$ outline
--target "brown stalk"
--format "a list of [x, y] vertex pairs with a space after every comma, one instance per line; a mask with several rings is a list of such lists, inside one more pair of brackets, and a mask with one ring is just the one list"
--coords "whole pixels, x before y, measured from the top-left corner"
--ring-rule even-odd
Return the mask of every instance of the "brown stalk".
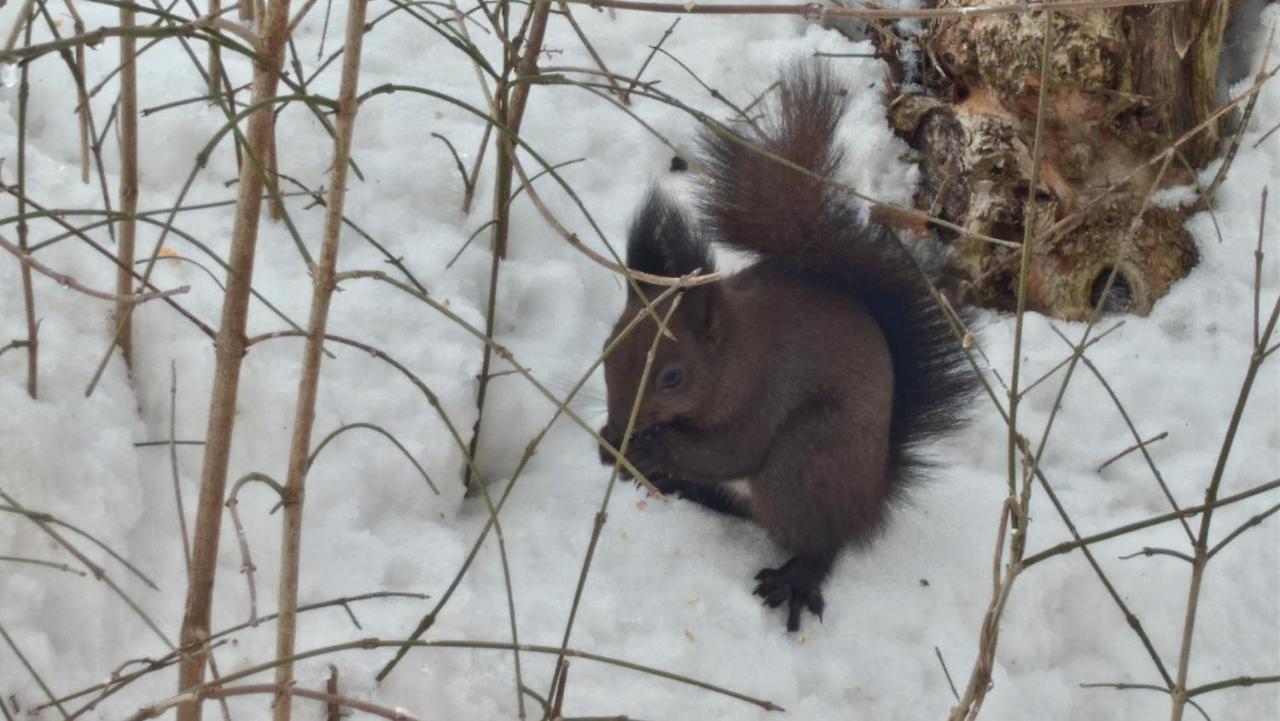
[[[27, 392], [32, 399], [36, 399], [38, 392], [38, 324], [35, 313], [35, 305], [31, 265], [23, 261], [20, 268], [25, 317], [27, 329], [26, 349], [27, 353]], [[28, 74], [29, 64], [23, 64], [20, 78], [19, 97], [17, 163], [18, 209], [19, 216], [25, 216], [26, 211], [25, 192], [26, 162], [26, 132], [29, 91]], [[25, 255], [28, 250], [28, 227], [25, 217], [21, 217], [17, 227], [19, 247]], [[18, 17], [26, 19], [25, 23], [24, 44], [30, 45], [34, 15], [28, 9]]]
[[[209, 94], [213, 98], [221, 94], [220, 79], [224, 74], [222, 68], [220, 46], [216, 43], [208, 43], [208, 52], [207, 70]], [[216, 17], [222, 14], [222, 0], [208, 0], [208, 15]], [[250, 3], [240, 2], [241, 8]]]
[[[1013, 585], [1021, 570], [1026, 541], [1032, 476], [1027, 467], [1025, 452], [1019, 453], [1018, 409], [1022, 398], [1019, 393], [1021, 349], [1031, 251], [1034, 240], [1034, 204], [1029, 196], [1023, 234], [1017, 293], [1017, 306], [1008, 411], [1007, 472], [1008, 494], [1001, 514], [1000, 531], [996, 547], [993, 597], [983, 621], [979, 638], [979, 650], [964, 695], [950, 711], [950, 721], [973, 720], [979, 712], [989, 688], [998, 639], [1001, 617]], [[1037, 182], [1046, 100], [1049, 94], [1050, 79], [1048, 73], [1054, 13], [1045, 12], [1040, 68], [1040, 84], [1034, 138], [1032, 147], [1029, 195], [1034, 194]], [[1008, 568], [1001, 579], [999, 572], [1007, 527], [1013, 527]], [[1018, 460], [1024, 461], [1021, 495], [1017, 489]]]
[[[216, 345], [216, 362], [193, 546], [193, 556], [180, 644], [193, 650], [180, 661], [178, 691], [185, 691], [202, 683], [208, 648], [204, 645], [209, 636], [212, 599], [230, 448], [232, 439], [241, 362], [244, 352], [245, 332], [262, 195], [262, 178], [252, 162], [242, 163], [238, 189], [237, 210], [232, 232], [226, 291]], [[255, 66], [252, 99], [258, 104], [275, 96], [282, 64], [290, 0], [274, 0], [270, 5], [263, 32], [262, 52], [266, 65]], [[259, 108], [249, 119], [248, 146], [260, 156], [269, 146], [274, 126], [270, 107]], [[203, 713], [199, 702], [179, 705], [177, 721], [199, 721]]]
[[[84, 110], [82, 117], [87, 119], [90, 143], [90, 151], [97, 169], [99, 184], [103, 199], [103, 207], [109, 212], [112, 207], [111, 195], [107, 184], [105, 167], [103, 162], [101, 144], [111, 124], [110, 118], [98, 136], [91, 108], [87, 104], [79, 108]], [[77, 87], [77, 93], [83, 96], [85, 85], [85, 75], [79, 68], [69, 47], [83, 47], [83, 44], [74, 43], [59, 48], [59, 53], [67, 67]], [[60, 45], [62, 41], [58, 26], [49, 10], [46, 2], [40, 2], [38, 9], [54, 39], [49, 45]], [[111, 241], [115, 242], [115, 224], [109, 224], [107, 228]], [[117, 112], [113, 106], [112, 116]], [[31, 50], [29, 46], [23, 50]]]
[[[132, 267], [134, 262], [136, 230], [135, 214], [138, 206], [138, 118], [136, 58], [136, 38], [126, 33], [120, 37], [121, 90], [119, 115], [121, 148], [120, 212], [124, 214], [118, 239], [117, 254], [120, 260], [120, 266], [117, 271], [117, 295], [124, 297], [133, 293]], [[125, 300], [118, 300], [116, 308], [117, 331], [116, 338], [126, 365], [131, 373], [133, 368], [132, 315]], [[131, 31], [136, 25], [136, 14], [133, 6], [128, 3], [119, 6], [121, 28]], [[216, 44], [210, 43], [211, 53], [215, 51]]]
[[[77, 91], [78, 95], [78, 103], [77, 112], [79, 120], [81, 147], [81, 175], [83, 183], [88, 184], [90, 180], [90, 136], [88, 98], [82, 86], [78, 83]], [[72, 0], [64, 0], [66, 8], [73, 21], [73, 29], [76, 34], [83, 34], [85, 30], [85, 25]], [[82, 78], [86, 77], [86, 52], [84, 46], [77, 46], [75, 53], [75, 63], [78, 73], [78, 77]]]
[[[172, 666], [186, 649], [179, 648], [158, 659], [142, 661], [144, 668], [127, 674], [123, 674], [123, 668], [117, 670], [108, 680], [68, 694], [56, 700], [62, 703], [98, 692], [97, 697], [86, 706], [72, 714], [73, 719], [93, 709], [98, 703], [139, 679], [159, 670]], [[349, 604], [372, 599], [397, 598], [427, 599], [426, 595], [417, 593], [385, 591], [348, 596], [300, 606], [299, 611], [304, 612], [337, 606], [341, 606], [353, 620], [355, 618]], [[278, 614], [272, 613], [254, 621], [241, 623], [213, 634], [209, 641], [217, 641], [237, 632], [275, 619]], [[33, 711], [38, 713], [51, 706], [51, 703], [35, 707]]]
[[[509, 231], [509, 199], [511, 195], [515, 146], [511, 137], [505, 133], [498, 133], [499, 149], [496, 162], [491, 265], [486, 310], [485, 335], [491, 338], [494, 334], [500, 262], [506, 257]], [[495, 93], [493, 111], [494, 117], [514, 135], [518, 135], [530, 88], [529, 83], [508, 84], [507, 76], [511, 69], [511, 55], [504, 55], [506, 72]], [[541, 50], [551, 4], [549, 0], [535, 0], [529, 11], [531, 18], [526, 42], [522, 46], [523, 54], [515, 68], [516, 77], [525, 77], [537, 74], [537, 58]], [[468, 452], [473, 459], [476, 455], [480, 438], [492, 358], [492, 349], [486, 344], [482, 352], [482, 364], [478, 383], [476, 404], [478, 412]], [[474, 480], [468, 467], [464, 474], [464, 486], [469, 488]]]
[[183, 544], [183, 553], [184, 567], [189, 578], [191, 553], [190, 544], [190, 535], [187, 523], [180, 483], [177, 454], [176, 425], [177, 406], [176, 402], [177, 394], [177, 384], [176, 361], [171, 360], [171, 379], [170, 402], [169, 437], [168, 445], [170, 460], [171, 473], [175, 497], [177, 518]]
[[[618, 451], [619, 455], [614, 465], [600, 506], [594, 517], [591, 535], [576, 585], [560, 648], [567, 650], [589, 572], [603, 528], [608, 518], [608, 505], [620, 474], [621, 462], [626, 455], [652, 369], [658, 346], [663, 339], [668, 325], [683, 297], [683, 293], [676, 293], [659, 322], [657, 330], [646, 354], [637, 392], [632, 404]], [[562, 682], [567, 670], [564, 665], [567, 661], [564, 655], [558, 655], [556, 668], [552, 678], [552, 688], [548, 689], [547, 698], [560, 697], [564, 689], [557, 686], [557, 681]]]
[[654, 57], [665, 42], [672, 34], [682, 18], [676, 18], [663, 34], [656, 44], [651, 47], [649, 53], [637, 72], [633, 79], [629, 81], [627, 89], [623, 93], [621, 98], [625, 103], [629, 104], [629, 99], [630, 93], [640, 82], [641, 78]]
[[[334, 283], [354, 125], [358, 108], [357, 92], [367, 0], [351, 0], [348, 11], [345, 48], [337, 110], [335, 146], [326, 211], [324, 237], [319, 261], [313, 269], [313, 295], [299, 386], [287, 475], [283, 495], [282, 567], [280, 577], [280, 614], [277, 626], [277, 657], [290, 658], [295, 651], [298, 587], [300, 567], [303, 506], [321, 364], [321, 355]], [[283, 689], [293, 684], [293, 663], [286, 662], [275, 668], [275, 683]], [[274, 721], [290, 721], [292, 708], [291, 699], [279, 697], [274, 706]]]
[[[1180, 721], [1190, 694], [1187, 681], [1193, 637], [1196, 623], [1201, 584], [1209, 558], [1209, 533], [1219, 489], [1251, 391], [1259, 370], [1267, 357], [1266, 350], [1280, 317], [1280, 297], [1278, 297], [1264, 328], [1256, 336], [1249, 364], [1230, 419], [1209, 484], [1205, 492], [1205, 507], [1193, 547], [1192, 573], [1189, 584], [1188, 597], [1175, 683], [1170, 690], [1172, 700], [1171, 721]], [[1255, 296], [1260, 294], [1261, 286], [1255, 286]], [[1261, 212], [1265, 213], [1265, 204]]]
[[[1149, 527], [1185, 517], [1193, 516], [1203, 512], [1207, 506], [1198, 505], [1153, 517], [1089, 536], [1058, 544], [1026, 558], [1023, 565], [1028, 567], [1047, 559], [1076, 549], [1121, 536]], [[1232, 504], [1263, 493], [1280, 488], [1280, 478], [1268, 482], [1239, 493], [1216, 500], [1211, 506], [1216, 508]]]
[[[183, 703], [197, 703], [205, 698], [223, 699], [236, 696], [270, 694], [279, 696], [298, 697], [319, 701], [334, 707], [344, 707], [393, 721], [416, 721], [416, 717], [395, 709], [391, 709], [330, 692], [323, 692], [277, 683], [273, 684], [251, 684], [229, 687], [210, 687], [180, 695], [146, 707], [129, 717], [129, 721], [140, 721], [157, 718], [169, 709]], [[278, 703], [277, 708], [290, 705], [286, 703]], [[354, 4], [364, 0], [353, 0]]]
[[[248, 483], [257, 482], [269, 487], [283, 500], [284, 489], [278, 482], [262, 473], [250, 472], [236, 481], [225, 505], [231, 516], [242, 560], [240, 571], [246, 576], [249, 600], [249, 625], [254, 627], [258, 625], [257, 595], [254, 573], [258, 569], [252, 560], [247, 536], [238, 511], [239, 493]], [[283, 501], [281, 500], [272, 511], [279, 507]]]
[[1145, 451], [1146, 447], [1152, 444], [1168, 437], [1168, 431], [1164, 431], [1146, 440], [1141, 440], [1109, 458], [1097, 467], [1097, 471], [1100, 472], [1108, 466], [1134, 451], [1141, 449]]
[[[12, 652], [16, 656], [32, 678], [50, 700], [51, 704], [56, 707], [64, 719], [68, 719], [68, 714], [61, 704], [57, 702], [57, 698], [42, 676], [29, 661], [6, 630], [3, 624], [0, 624], [0, 636]], [[4, 704], [4, 700], [0, 698], [0, 707]]]
[[567, 20], [592, 59], [614, 89], [615, 93], [624, 104], [631, 104], [625, 92], [615, 79], [613, 74], [609, 72], [608, 67], [574, 17], [567, 3], [563, 0], [559, 0], [559, 6], [563, 17]]
[[[404, 646], [422, 648], [509, 651], [516, 646], [510, 643], [481, 640], [456, 640], [448, 639], [424, 641], [370, 637], [316, 648], [298, 653], [290, 659], [278, 659], [246, 667], [230, 673], [219, 680], [213, 681], [191, 690], [190, 694], [199, 695], [210, 689], [264, 672], [287, 660], [295, 662], [351, 650], [371, 650]], [[554, 655], [586, 660], [698, 688], [756, 706], [767, 711], [786, 711], [782, 707], [766, 699], [761, 699], [721, 686], [658, 668], [618, 658], [575, 649], [563, 649], [556, 646], [533, 644], [518, 644], [522, 652], [546, 655]]]

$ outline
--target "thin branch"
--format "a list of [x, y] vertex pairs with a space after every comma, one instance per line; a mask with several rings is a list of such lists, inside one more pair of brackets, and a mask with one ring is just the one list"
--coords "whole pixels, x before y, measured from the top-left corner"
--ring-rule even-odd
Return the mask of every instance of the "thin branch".
[[[282, 663], [292, 663], [351, 650], [372, 650], [406, 645], [419, 648], [436, 648], [486, 650], [509, 652], [515, 647], [511, 643], [477, 640], [419, 640], [367, 638], [321, 647], [298, 653], [288, 658], [273, 660], [244, 668], [226, 675], [220, 680], [203, 684], [185, 693], [201, 694], [207, 690], [273, 669]], [[754, 697], [728, 688], [662, 669], [617, 658], [575, 649], [563, 649], [556, 646], [520, 644], [519, 650], [526, 653], [563, 656], [591, 661], [692, 686], [756, 706], [768, 711], [785, 711], [782, 707], [768, 700]]]
[[[23, 262], [20, 267], [24, 312], [27, 329], [27, 394], [34, 400], [38, 394], [38, 358], [39, 344], [32, 273], [29, 265]], [[29, 100], [29, 84], [28, 80], [29, 66], [24, 64], [20, 75], [19, 86], [17, 167], [17, 181], [19, 188], [18, 212], [21, 217], [26, 211], [24, 199], [26, 180], [27, 119]], [[16, 41], [16, 29], [25, 24], [24, 44], [30, 45], [34, 18], [29, 1], [23, 12], [19, 13], [19, 22], [15, 24], [15, 35], [10, 38]], [[18, 225], [18, 246], [24, 253], [29, 252], [27, 223], [23, 218]], [[25, 23], [20, 20], [26, 18]]]
[[[126, 675], [121, 675], [122, 669], [113, 674], [111, 679], [63, 696], [57, 701], [65, 702], [97, 692], [102, 692], [85, 707], [72, 714], [72, 719], [95, 708], [98, 703], [139, 679], [175, 664], [180, 656], [187, 649], [176, 649], [160, 659], [146, 660], [144, 668]], [[349, 604], [367, 600], [393, 598], [416, 599], [420, 600], [428, 598], [426, 594], [407, 592], [381, 591], [333, 599], [300, 606], [299, 613], [339, 606], [350, 612]], [[273, 613], [251, 622], [246, 621], [213, 634], [209, 640], [211, 647], [224, 643], [228, 636], [261, 623], [274, 620], [279, 614]], [[44, 711], [50, 704], [34, 708], [36, 712]]]
[[[216, 345], [216, 361], [193, 546], [192, 566], [180, 641], [183, 647], [194, 649], [180, 662], [178, 688], [180, 693], [198, 687], [204, 679], [211, 610], [224, 496], [235, 415], [262, 195], [263, 177], [253, 159], [241, 165], [235, 221], [232, 230], [229, 257], [230, 268]], [[253, 99], [255, 106], [274, 97], [282, 66], [290, 0], [272, 1], [263, 29], [263, 61], [255, 65]], [[273, 116], [268, 105], [250, 114], [247, 150], [261, 158], [272, 145]], [[179, 705], [177, 721], [200, 721], [203, 711], [197, 702]]]
[[[392, 709], [332, 693], [315, 691], [289, 684], [257, 684], [228, 687], [212, 687], [178, 695], [164, 701], [145, 707], [129, 717], [129, 721], [140, 721], [157, 718], [173, 707], [183, 703], [198, 703], [206, 698], [223, 699], [236, 696], [266, 694], [273, 694], [277, 696], [294, 696], [322, 702], [326, 704], [344, 707], [393, 721], [416, 721], [416, 717], [397, 709]], [[276, 708], [289, 705], [286, 701], [277, 701]]]
[[955, 700], [959, 701], [960, 697], [957, 689], [953, 681], [944, 659], [939, 648], [935, 646], [934, 650], [947, 682]]
[[1168, 431], [1164, 431], [1152, 437], [1134, 444], [1130, 446], [1109, 458], [1096, 468], [1099, 473], [1107, 467], [1130, 453], [1141, 448], [1144, 449], [1148, 446], [1154, 443], [1167, 438], [1169, 434]]
[[347, 431], [359, 429], [371, 430], [389, 440], [414, 467], [426, 482], [433, 493], [439, 495], [439, 491], [427, 472], [418, 462], [403, 444], [392, 434], [383, 428], [374, 424], [365, 422], [356, 422], [342, 425], [324, 437], [311, 452], [307, 460], [308, 469], [312, 466], [322, 450], [333, 440]]
[[[4, 625], [0, 622], [0, 635], [31, 677], [56, 707], [64, 719], [69, 719], [68, 713], [61, 704], [56, 701], [57, 697], [52, 691], [42, 676], [29, 661], [5, 629]], [[0, 698], [0, 705], [5, 702]]]
[[250, 482], [258, 482], [274, 490], [279, 498], [283, 499], [284, 489], [278, 482], [262, 473], [250, 472], [236, 481], [225, 505], [231, 515], [241, 556], [241, 573], [245, 575], [247, 581], [250, 609], [249, 616], [249, 626], [257, 626], [259, 621], [257, 615], [257, 598], [254, 572], [257, 568], [252, 561], [247, 536], [238, 511], [238, 498], [240, 490]]
[[1170, 549], [1162, 548], [1144, 547], [1140, 551], [1119, 557], [1122, 560], [1129, 560], [1138, 556], [1149, 557], [1160, 555], [1170, 556], [1191, 563], [1195, 562], [1192, 557], [1184, 553]]
[[668, 28], [664, 32], [662, 36], [657, 43], [650, 47], [650, 52], [631, 81], [621, 97], [624, 101], [629, 103], [629, 94], [639, 83], [641, 78], [658, 51], [672, 34], [680, 22], [682, 18], [676, 18]]
[[39, 566], [50, 568], [82, 577], [88, 577], [89, 573], [72, 568], [66, 564], [30, 558], [4, 555], [0, 555], [0, 562], [6, 562]]
[[1251, 528], [1259, 525], [1266, 519], [1280, 510], [1280, 503], [1272, 506], [1268, 509], [1253, 516], [1231, 532], [1216, 544], [1208, 551], [1207, 558], [1210, 559], [1240, 535]]
[[1264, 684], [1275, 684], [1280, 683], [1280, 675], [1262, 676], [1258, 677], [1244, 676], [1224, 680], [1191, 688], [1186, 692], [1188, 697], [1191, 697], [1227, 688], [1242, 687]]
[[177, 404], [177, 384], [176, 361], [171, 360], [170, 416], [168, 445], [177, 516], [183, 544], [183, 554], [184, 566], [189, 577], [191, 570], [190, 566], [191, 552], [189, 531], [186, 518], [180, 482], [177, 454], [176, 426]]
[[[281, 566], [279, 586], [280, 618], [277, 627], [277, 657], [291, 657], [295, 649], [306, 475], [310, 467], [311, 439], [316, 411], [323, 347], [332, 296], [335, 288], [334, 278], [341, 234], [343, 213], [355, 123], [359, 106], [357, 91], [368, 0], [350, 0], [348, 10], [344, 56], [336, 116], [337, 127], [320, 259], [312, 270], [313, 288], [307, 339], [303, 353], [285, 487], [282, 496], [283, 510]], [[277, 687], [288, 688], [294, 683], [293, 664], [286, 662], [276, 667], [275, 680]], [[290, 699], [278, 699], [274, 707], [274, 721], [289, 721], [293, 717]]]
[[[1182, 518], [1200, 514], [1205, 510], [1206, 504], [1184, 508], [1180, 511], [1160, 515], [1071, 541], [1058, 544], [1026, 558], [1023, 562], [1023, 567], [1029, 567], [1049, 558], [1097, 543], [1130, 534], [1136, 531]], [[1222, 507], [1280, 488], [1280, 479], [1276, 479], [1236, 494], [1218, 499], [1210, 506], [1215, 508]]]
[[[117, 252], [120, 262], [117, 269], [116, 292], [120, 299], [116, 303], [116, 320], [118, 324], [116, 340], [129, 373], [133, 370], [132, 319], [127, 298], [133, 293], [132, 266], [134, 262], [137, 223], [133, 216], [138, 206], [139, 181], [138, 158], [138, 103], [136, 53], [136, 38], [128, 34], [120, 36], [119, 50], [121, 77], [119, 118], [120, 126], [120, 162], [119, 207], [124, 216], [118, 236]], [[120, 24], [123, 29], [130, 30], [136, 27], [136, 13], [132, 4], [124, 4], [119, 9]], [[209, 44], [211, 68], [217, 62], [217, 45]], [[212, 0], [212, 11], [220, 0]]]
[[0, 235], [0, 246], [18, 258], [23, 265], [31, 268], [52, 279], [60, 285], [98, 299], [127, 304], [137, 304], [182, 294], [191, 290], [189, 285], [163, 291], [126, 295], [114, 294], [95, 290], [83, 285], [70, 276], [53, 270], [37, 260], [30, 254]]

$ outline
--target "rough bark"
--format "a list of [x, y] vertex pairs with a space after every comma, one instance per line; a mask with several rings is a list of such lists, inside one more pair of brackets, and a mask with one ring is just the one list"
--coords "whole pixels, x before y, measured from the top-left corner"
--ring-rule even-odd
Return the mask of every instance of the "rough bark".
[[[974, 232], [1021, 243], [1028, 203], [1035, 203], [1035, 243], [1029, 268], [1027, 308], [1077, 320], [1091, 314], [1113, 266], [1118, 266], [1117, 281], [1104, 309], [1146, 313], [1198, 260], [1195, 246], [1183, 223], [1190, 208], [1160, 208], [1145, 202], [1150, 189], [1194, 182], [1188, 168], [1202, 166], [1218, 152], [1223, 124], [1217, 120], [1180, 146], [1181, 154], [1158, 179], [1161, 164], [1147, 162], [1209, 117], [1219, 104], [1218, 64], [1232, 2], [1192, 0], [1186, 4], [1055, 12], [1047, 73], [1051, 96], [1041, 140], [1041, 159], [1034, 193], [1029, 183], [1044, 22], [1042, 12], [934, 20], [913, 37], [878, 36], [896, 85], [889, 116], [893, 127], [919, 151], [922, 177], [916, 205]], [[940, 237], [953, 244], [958, 291], [977, 303], [1006, 309], [1012, 306], [1020, 253], [946, 230]], [[937, 7], [991, 5], [1013, 0], [938, 0]]]

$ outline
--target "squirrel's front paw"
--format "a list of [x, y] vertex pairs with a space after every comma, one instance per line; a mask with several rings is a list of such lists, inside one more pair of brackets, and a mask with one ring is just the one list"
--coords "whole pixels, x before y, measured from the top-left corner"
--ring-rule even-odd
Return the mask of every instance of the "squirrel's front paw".
[[788, 633], [799, 630], [801, 610], [806, 608], [821, 620], [825, 604], [820, 588], [826, 574], [824, 569], [820, 572], [801, 557], [795, 557], [779, 568], [765, 568], [756, 574], [755, 579], [759, 582], [754, 589], [754, 594], [761, 597], [765, 605], [771, 608], [777, 608], [786, 602], [788, 606], [787, 625]]

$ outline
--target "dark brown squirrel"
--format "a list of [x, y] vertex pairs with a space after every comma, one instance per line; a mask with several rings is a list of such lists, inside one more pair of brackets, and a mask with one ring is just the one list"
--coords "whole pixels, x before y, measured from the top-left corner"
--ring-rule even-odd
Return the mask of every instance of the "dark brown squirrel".
[[[887, 506], [927, 464], [913, 449], [922, 441], [957, 428], [975, 385], [963, 355], [917, 264], [887, 228], [865, 223], [842, 192], [744, 146], [748, 142], [826, 179], [844, 162], [834, 135], [849, 95], [822, 64], [804, 62], [785, 68], [774, 106], [754, 128], [737, 136], [703, 130], [699, 161], [706, 176], [697, 194], [704, 223], [698, 225], [671, 199], [651, 189], [629, 231], [626, 262], [631, 269], [668, 276], [714, 271], [711, 241], [753, 254], [754, 264], [718, 282], [687, 289], [667, 328], [673, 337], [659, 342], [625, 455], [658, 489], [758, 523], [793, 557], [782, 566], [759, 571], [755, 591], [769, 608], [788, 603], [787, 630], [797, 631], [803, 608], [821, 617], [825, 605], [820, 588], [842, 547], [868, 541], [882, 525]], [[619, 448], [658, 324], [648, 320], [635, 328], [605, 361], [609, 419], [601, 434]], [[613, 336], [643, 307], [632, 290]], [[750, 497], [734, 494], [725, 483], [746, 478]], [[663, 289], [642, 284], [641, 290], [652, 299]], [[655, 306], [661, 318], [671, 300]]]

